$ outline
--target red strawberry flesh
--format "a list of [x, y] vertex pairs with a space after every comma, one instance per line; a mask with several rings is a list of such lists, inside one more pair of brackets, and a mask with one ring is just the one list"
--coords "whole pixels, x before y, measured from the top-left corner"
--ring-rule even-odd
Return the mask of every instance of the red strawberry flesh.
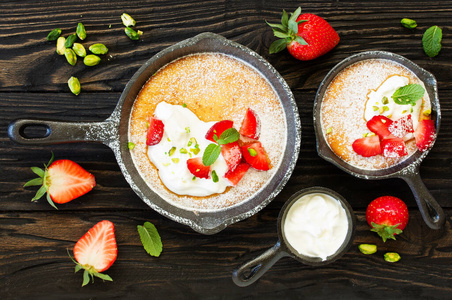
[[378, 135], [382, 139], [390, 135], [391, 133], [388, 128], [392, 123], [393, 121], [390, 119], [382, 115], [377, 115], [371, 118], [367, 123], [367, 126], [369, 130]]
[[96, 272], [100, 273], [108, 269], [113, 264], [117, 257], [117, 247], [113, 223], [107, 220], [105, 220], [98, 223], [93, 227], [83, 236], [79, 240], [73, 248], [74, 257], [79, 264], [88, 270], [92, 268]]
[[246, 162], [251, 165], [254, 169], [265, 171], [270, 169], [271, 168], [270, 161], [265, 151], [260, 142], [253, 142], [255, 143], [245, 145], [241, 147], [242, 149], [242, 154]]
[[405, 147], [405, 143], [403, 139], [401, 138], [391, 138], [387, 139], [383, 139], [381, 142], [381, 147], [383, 156], [397, 158], [402, 157], [408, 154]]
[[417, 148], [422, 152], [428, 150], [432, 145], [435, 139], [435, 128], [434, 121], [432, 120], [423, 120], [421, 121], [420, 121], [417, 128], [416, 129], [414, 134]]
[[240, 129], [239, 133], [244, 136], [248, 137], [252, 139], [259, 139], [260, 133], [260, 120], [257, 115], [252, 109], [248, 108], [247, 110]]
[[410, 133], [414, 132], [413, 127], [413, 122], [411, 118], [411, 114], [408, 115], [398, 119], [391, 123], [388, 127], [389, 132], [395, 137], [401, 138], [405, 137], [408, 133]]
[[154, 117], [149, 117], [148, 123], [149, 127], [148, 128], [146, 141], [146, 145], [150, 146], [158, 144], [161, 140], [163, 136], [164, 130], [164, 125], [162, 121]]
[[382, 153], [382, 151], [380, 145], [380, 140], [378, 135], [373, 135], [375, 136], [370, 136], [362, 138], [355, 140], [353, 144], [352, 145], [354, 151], [358, 154], [364, 157], [369, 157], [377, 155]]
[[221, 153], [229, 169], [230, 170], [234, 170], [241, 161], [242, 159], [242, 153], [240, 148], [238, 142], [234, 142], [227, 144], [221, 145]]
[[189, 169], [190, 173], [199, 178], [203, 178], [208, 179], [209, 177], [210, 167], [203, 164], [202, 159], [201, 157], [194, 157], [196, 158], [191, 158], [187, 160], [187, 168]]
[[214, 138], [215, 135], [218, 140], [220, 136], [225, 130], [226, 130], [233, 127], [233, 121], [227, 120], [223, 120], [214, 124], [207, 132], [205, 138], [213, 142], [217, 142], [216, 141]]
[[240, 180], [241, 180], [248, 170], [250, 166], [250, 165], [244, 162], [239, 163], [237, 166], [234, 170], [229, 170], [224, 176], [235, 186], [237, 185]]

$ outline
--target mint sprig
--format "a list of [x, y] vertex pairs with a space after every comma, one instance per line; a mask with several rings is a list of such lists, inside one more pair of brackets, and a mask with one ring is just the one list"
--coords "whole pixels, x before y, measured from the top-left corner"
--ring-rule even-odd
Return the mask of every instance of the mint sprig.
[[222, 133], [219, 138], [214, 134], [213, 139], [218, 143], [216, 144], [212, 143], [207, 146], [203, 154], [202, 161], [205, 166], [210, 166], [216, 161], [219, 156], [221, 152], [221, 145], [223, 145], [235, 142], [240, 138], [239, 132], [234, 128], [229, 128]]
[[436, 26], [432, 26], [426, 30], [423, 36], [422, 40], [424, 52], [430, 57], [434, 57], [438, 55], [441, 49], [442, 31], [440, 27]]
[[393, 99], [396, 104], [402, 105], [406, 105], [410, 104], [414, 106], [418, 100], [422, 98], [425, 92], [425, 89], [419, 84], [408, 84], [396, 90], [392, 96]]
[[149, 222], [144, 222], [143, 226], [139, 225], [137, 227], [138, 232], [142, 243], [144, 248], [148, 254], [152, 256], [159, 257], [162, 251], [163, 246], [161, 240], [161, 238], [156, 228], [153, 224]]

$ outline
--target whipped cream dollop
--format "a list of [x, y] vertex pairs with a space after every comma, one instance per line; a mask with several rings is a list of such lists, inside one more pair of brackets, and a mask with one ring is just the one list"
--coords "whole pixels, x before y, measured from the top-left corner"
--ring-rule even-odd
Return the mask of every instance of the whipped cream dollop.
[[328, 256], [334, 255], [344, 242], [348, 231], [348, 221], [346, 211], [338, 200], [326, 194], [320, 193], [306, 194], [300, 198], [290, 207], [283, 225], [284, 231], [284, 235], [289, 244], [300, 254], [311, 257], [319, 257], [326, 261]]
[[[411, 118], [413, 122], [413, 129], [415, 130], [418, 126], [421, 109], [423, 103], [422, 99], [418, 100], [415, 106], [409, 104], [405, 105], [400, 105], [395, 103], [392, 97], [396, 90], [409, 84], [409, 78], [404, 76], [394, 75], [388, 78], [375, 90], [370, 91], [365, 107], [364, 119], [368, 121], [377, 115], [383, 115], [394, 121], [411, 113]], [[430, 109], [430, 101], [424, 101], [424, 110]], [[425, 93], [424, 98], [427, 97]]]
[[[180, 195], [201, 196], [206, 196], [224, 192], [227, 186], [233, 186], [223, 175], [229, 170], [226, 162], [221, 154], [211, 167], [218, 175], [218, 182], [214, 182], [211, 178], [207, 179], [194, 177], [187, 167], [187, 160], [196, 157], [202, 157], [205, 149], [212, 142], [204, 138], [206, 134], [215, 122], [203, 122], [191, 111], [187, 108], [180, 105], [172, 105], [165, 102], [161, 102], [156, 107], [154, 116], [162, 121], [164, 125], [164, 131], [162, 139], [158, 144], [152, 146], [148, 146], [147, 155], [158, 170], [159, 176], [164, 185], [173, 192]], [[192, 141], [194, 137], [196, 144]]]

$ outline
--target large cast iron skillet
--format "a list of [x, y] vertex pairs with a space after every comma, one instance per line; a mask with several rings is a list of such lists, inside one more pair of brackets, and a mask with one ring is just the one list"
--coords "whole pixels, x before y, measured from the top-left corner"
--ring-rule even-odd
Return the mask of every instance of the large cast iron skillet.
[[335, 66], [326, 76], [319, 87], [316, 96], [314, 106], [314, 121], [317, 143], [317, 149], [319, 156], [335, 165], [346, 172], [359, 178], [366, 179], [376, 179], [399, 178], [405, 180], [410, 187], [412, 191], [423, 218], [427, 225], [433, 229], [439, 229], [445, 221], [445, 216], [442, 209], [427, 189], [424, 184], [419, 174], [419, 167], [421, 162], [427, 155], [429, 151], [421, 152], [418, 151], [402, 162], [389, 168], [378, 170], [363, 170], [350, 165], [337, 156], [331, 149], [326, 141], [324, 132], [322, 131], [321, 120], [321, 112], [322, 100], [328, 87], [331, 82], [340, 71], [357, 62], [369, 59], [384, 59], [393, 61], [406, 67], [416, 74], [424, 83], [432, 105], [432, 118], [436, 124], [436, 133], [439, 132], [441, 118], [436, 79], [433, 75], [407, 59], [399, 55], [393, 53], [381, 51], [369, 51], [350, 56]]
[[[297, 160], [300, 146], [301, 132], [301, 125], [296, 104], [292, 93], [286, 82], [270, 64], [255, 52], [239, 44], [232, 42], [221, 36], [211, 33], [203, 33], [183, 41], [161, 51], [144, 64], [134, 75], [126, 86], [112, 115], [103, 122], [81, 123], [31, 119], [14, 120], [9, 126], [8, 133], [11, 139], [18, 143], [27, 145], [46, 144], [83, 141], [88, 142], [100, 142], [108, 146], [113, 150], [123, 175], [132, 188], [145, 203], [161, 214], [177, 222], [188, 225], [196, 231], [205, 234], [213, 234], [220, 231], [230, 224], [240, 221], [256, 213], [268, 204], [281, 190], [290, 177]], [[180, 208], [161, 198], [149, 187], [140, 175], [133, 162], [127, 146], [128, 142], [129, 120], [133, 104], [144, 83], [159, 69], [173, 60], [190, 54], [204, 52], [214, 52], [227, 54], [246, 62], [260, 72], [273, 87], [279, 96], [284, 110], [287, 127], [287, 139], [283, 159], [275, 174], [267, 185], [256, 193], [252, 198], [228, 208], [196, 212], [192, 210]], [[25, 128], [46, 127], [47, 132], [44, 137], [32, 138], [26, 136]]]

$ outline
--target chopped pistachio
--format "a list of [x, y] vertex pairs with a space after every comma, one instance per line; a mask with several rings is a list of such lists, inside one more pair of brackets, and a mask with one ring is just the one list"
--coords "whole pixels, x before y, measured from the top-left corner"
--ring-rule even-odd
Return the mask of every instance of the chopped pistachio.
[[383, 111], [389, 111], [389, 107], [387, 106], [383, 106]]
[[141, 30], [137, 30], [137, 34], [140, 36], [144, 34], [143, 33]]
[[190, 128], [189, 127], [185, 127], [185, 131], [188, 133], [190, 133]]
[[132, 142], [128, 142], [128, 149], [133, 150], [135, 148], [135, 144]]
[[167, 141], [170, 142], [171, 142], [170, 138], [168, 136]]
[[97, 43], [90, 46], [89, 49], [92, 53], [99, 55], [103, 55], [107, 53], [108, 53], [108, 49], [105, 45], [100, 43]]
[[377, 106], [373, 106], [373, 111], [375, 111], [379, 110], [379, 107]]
[[134, 26], [136, 25], [136, 21], [129, 15], [126, 13], [124, 13], [121, 15], [121, 19], [124, 25], [125, 26], [127, 27]]
[[387, 118], [391, 118], [392, 116], [392, 114], [391, 114], [387, 116]]
[[186, 105], [188, 104], [184, 103], [181, 105], [185, 108], [188, 106]]
[[423, 113], [424, 116], [430, 116], [431, 114], [431, 109], [427, 109], [429, 110], [425, 110]]
[[369, 133], [365, 133], [364, 132], [363, 137], [367, 137]]
[[382, 104], [388, 104], [389, 102], [388, 98], [385, 96], [382, 98]]
[[211, 170], [213, 171], [211, 173], [213, 182], [215, 182], [215, 183], [219, 181], [219, 178], [215, 170]]
[[72, 49], [68, 48], [66, 48], [64, 54], [69, 64], [71, 64], [73, 66], [75, 65], [77, 61], [77, 57], [75, 53]]
[[331, 131], [333, 131], [331, 127], [329, 127], [328, 129], [327, 127], [326, 133], [327, 135], [331, 133], [333, 132]]
[[193, 176], [192, 180], [195, 181], [196, 180], [196, 176]]
[[172, 147], [169, 151], [168, 154], [169, 152], [169, 156], [171, 156], [175, 153], [176, 149], [176, 147]]
[[165, 166], [165, 167], [170, 165], [170, 163], [164, 163], [161, 165]]
[[382, 114], [383, 114], [384, 110], [384, 108], [382, 107], [379, 108], [379, 113]]
[[395, 252], [387, 252], [389, 253], [385, 253], [384, 256], [385, 261], [390, 262], [396, 262], [400, 260], [401, 258], [399, 254]]
[[191, 148], [190, 150], [193, 154], [197, 155], [200, 151], [200, 149], [198, 148]]
[[417, 27], [417, 24], [415, 20], [406, 18], [402, 18], [404, 19], [401, 19], [401, 24], [405, 27], [409, 29], [413, 29]]
[[66, 39], [65, 38], [60, 36], [57, 40], [57, 47], [56, 52], [60, 55], [64, 55], [65, 53], [65, 48], [66, 50], [65, 43]]
[[61, 34], [61, 29], [57, 28], [50, 31], [50, 32], [47, 36], [47, 40], [49, 41], [53, 41], [58, 39]]
[[178, 151], [183, 154], [187, 154], [189, 152], [184, 148], [182, 148]]
[[84, 25], [80, 22], [79, 22], [76, 29], [76, 33], [78, 37], [82, 40], [84, 40], [86, 37], [86, 33]]
[[257, 155], [257, 151], [256, 150], [252, 148], [248, 148], [248, 151], [251, 156], [254, 157]]
[[91, 54], [85, 57], [83, 62], [84, 62], [85, 65], [90, 66], [94, 66], [100, 63], [101, 59], [97, 55]]
[[407, 110], [403, 110], [402, 113], [403, 114], [407, 113]]
[[76, 54], [80, 57], [82, 57], [82, 58], [86, 56], [86, 51], [83, 45], [79, 43], [74, 43], [72, 47], [72, 48]]
[[132, 40], [139, 40], [140, 35], [134, 30], [132, 28], [128, 27], [126, 27], [125, 30], [125, 34]]
[[74, 77], [70, 77], [70, 79], [68, 81], [68, 86], [71, 91], [74, 95], [78, 95], [79, 94], [81, 90], [81, 86], [79, 81], [78, 78]]
[[373, 132], [371, 132], [367, 134], [368, 137], [377, 135]]
[[377, 246], [372, 244], [360, 244], [358, 247], [360, 251], [364, 254], [372, 254], [376, 252], [377, 250]]
[[68, 36], [65, 42], [65, 47], [67, 48], [71, 48], [73, 44], [76, 40], [77, 38], [76, 34], [72, 34]]
[[179, 163], [179, 158], [172, 158], [173, 163]]

